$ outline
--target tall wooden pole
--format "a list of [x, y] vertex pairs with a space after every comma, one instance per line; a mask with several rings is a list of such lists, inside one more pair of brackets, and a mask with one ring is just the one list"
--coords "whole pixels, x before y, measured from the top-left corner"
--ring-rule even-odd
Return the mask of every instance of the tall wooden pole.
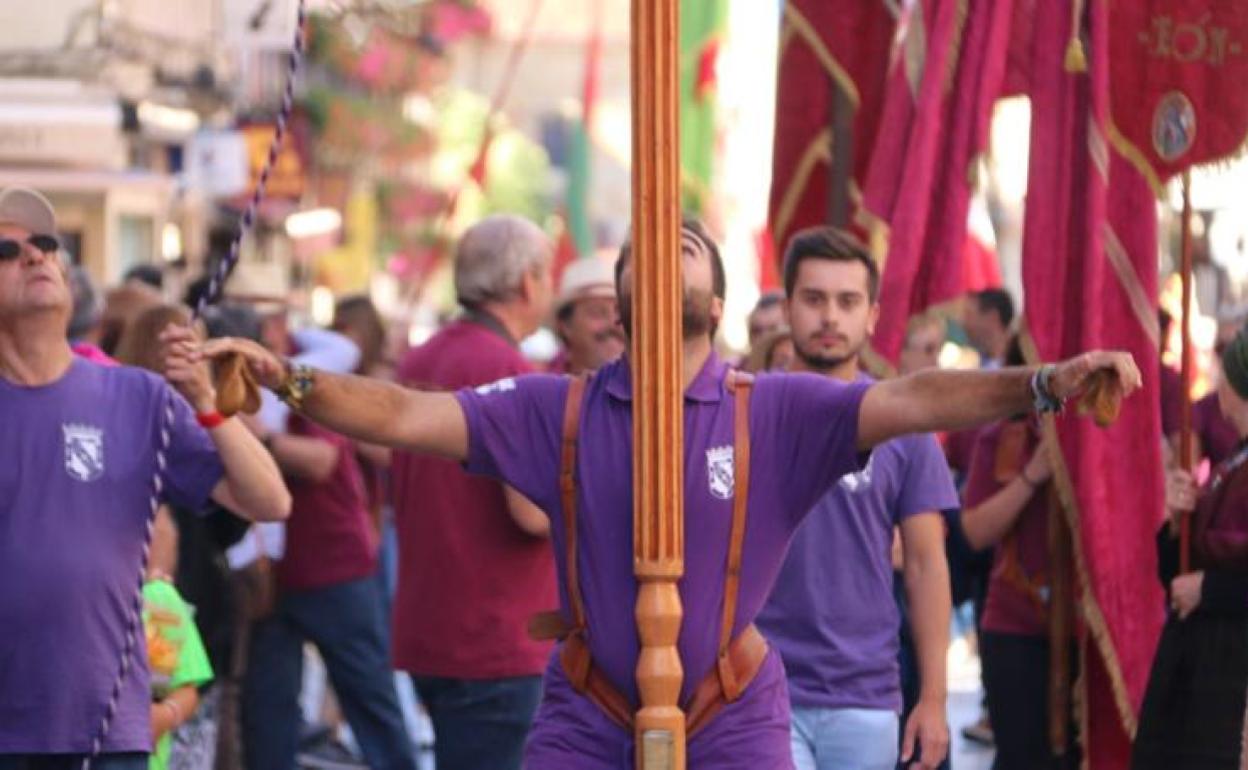
[[[1181, 469], [1191, 472], [1194, 462], [1193, 454], [1191, 389], [1192, 371], [1192, 356], [1190, 335], [1192, 264], [1191, 223], [1192, 211], [1190, 191], [1191, 180], [1190, 171], [1185, 171], [1182, 176], [1183, 207], [1181, 229], [1181, 264], [1180, 268], [1182, 293], [1181, 330], [1182, 337], [1181, 356], [1180, 445], [1179, 452]], [[1190, 571], [1190, 513], [1184, 512], [1180, 519], [1180, 573], [1185, 574]]]
[[634, 570], [639, 583], [636, 612], [641, 648], [636, 674], [642, 705], [636, 717], [636, 767], [640, 770], [683, 770], [685, 766], [685, 717], [678, 704], [683, 675], [677, 644], [683, 610], [676, 584], [683, 573], [683, 425], [679, 168], [679, 0], [633, 0], [631, 47], [633, 154], [632, 198], [633, 320], [632, 342], [634, 457]]

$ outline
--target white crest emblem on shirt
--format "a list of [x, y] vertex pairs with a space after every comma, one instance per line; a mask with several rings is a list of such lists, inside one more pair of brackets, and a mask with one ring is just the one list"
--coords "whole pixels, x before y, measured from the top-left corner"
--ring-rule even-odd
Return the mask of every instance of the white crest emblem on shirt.
[[89, 482], [98, 479], [105, 471], [104, 434], [102, 429], [88, 425], [71, 423], [62, 425], [65, 470], [70, 477], [81, 482]]
[[505, 393], [516, 389], [516, 383], [514, 378], [509, 377], [498, 380], [492, 383], [486, 384], [475, 388], [476, 393], [482, 396], [487, 396], [496, 393]]
[[866, 466], [862, 471], [855, 473], [847, 474], [840, 479], [839, 483], [847, 492], [854, 493], [867, 490], [871, 487], [874, 454], [872, 454], [868, 459]]
[[708, 484], [711, 494], [720, 499], [727, 500], [733, 498], [735, 477], [734, 472], [734, 451], [732, 445], [707, 449], [707, 466]]

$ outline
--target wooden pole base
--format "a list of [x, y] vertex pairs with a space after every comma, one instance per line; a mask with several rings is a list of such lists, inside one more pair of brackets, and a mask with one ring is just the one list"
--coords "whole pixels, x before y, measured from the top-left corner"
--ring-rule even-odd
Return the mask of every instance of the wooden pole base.
[[683, 670], [677, 647], [682, 611], [682, 607], [676, 584], [667, 579], [644, 579], [640, 585], [636, 611], [642, 646], [636, 673], [643, 705], [636, 715], [636, 766], [638, 770], [678, 770], [686, 765], [686, 724], [684, 712], [677, 706], [683, 675]]

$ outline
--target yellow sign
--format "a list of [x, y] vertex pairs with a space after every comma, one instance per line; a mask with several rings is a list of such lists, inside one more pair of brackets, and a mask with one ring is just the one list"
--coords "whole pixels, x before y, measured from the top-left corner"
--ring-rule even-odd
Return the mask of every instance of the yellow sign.
[[[265, 187], [265, 198], [298, 199], [302, 197], [305, 181], [302, 161], [288, 132], [279, 151]], [[267, 162], [273, 138], [276, 130], [273, 125], [251, 125], [240, 128], [246, 143], [250, 178], [246, 195], [252, 195]]]

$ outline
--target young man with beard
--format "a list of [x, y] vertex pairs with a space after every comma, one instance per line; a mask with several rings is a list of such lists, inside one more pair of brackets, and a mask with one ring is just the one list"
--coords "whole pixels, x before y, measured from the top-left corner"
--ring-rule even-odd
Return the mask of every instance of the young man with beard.
[[[737, 486], [733, 458], [735, 413], [742, 388], [729, 386], [727, 365], [713, 353], [712, 336], [722, 316], [726, 279], [717, 247], [700, 223], [689, 221], [682, 226], [685, 527], [690, 534], [680, 588], [684, 614], [678, 645], [684, 671], [682, 705], [704, 684], [720, 709], [701, 723], [691, 717], [687, 757], [691, 768], [792, 768], [787, 690], [780, 658], [751, 626], [772, 586], [793, 533], [811, 507], [845, 474], [860, 469], [860, 452], [899, 435], [980, 424], [1043, 403], [1048, 409], [1082, 391], [1093, 371], [1112, 370], [1128, 393], [1139, 387], [1139, 373], [1128, 354], [1094, 352], [1041, 371], [1022, 368], [992, 373], [930, 372], [880, 384], [844, 383], [810, 375], [764, 374], [753, 383], [746, 420], [754, 459], [742, 481], [746, 516], [736, 601], [730, 601], [724, 576]], [[573, 767], [583, 770], [626, 768], [633, 765], [632, 710], [638, 702], [635, 678], [639, 649], [634, 610], [631, 367], [627, 356], [604, 367], [578, 387], [570, 378], [550, 375], [518, 376], [453, 394], [408, 390], [385, 383], [291, 367], [247, 340], [218, 340], [203, 346], [206, 358], [238, 350], [260, 382], [284, 394], [305, 416], [360, 439], [464, 461], [469, 471], [503, 479], [550, 515], [564, 616], [573, 632], [555, 651], [546, 670], [542, 702], [526, 748], [525, 766], [533, 770]], [[634, 280], [630, 250], [626, 244], [615, 271], [625, 331], [629, 334]], [[720, 655], [721, 609], [733, 607], [730, 642]], [[581, 438], [564, 468], [565, 426]], [[579, 410], [567, 408], [569, 393], [582, 395]], [[564, 514], [575, 524], [576, 539], [569, 541]]]
[[[892, 546], [894, 529], [899, 527], [904, 554], [904, 579], [923, 686], [919, 701], [908, 721], [901, 746], [904, 762], [914, 757], [922, 768], [936, 768], [944, 758], [949, 744], [945, 713], [945, 663], [950, 617], [950, 593], [941, 511], [959, 507], [942, 451], [932, 435], [915, 433], [876, 444], [863, 471], [846, 475], [824, 493], [796, 534], [770, 600], [758, 618], [759, 626], [781, 655], [787, 672], [793, 714], [792, 735], [794, 757], [799, 770], [891, 770], [897, 765], [899, 721], [902, 699], [898, 663], [900, 617], [893, 600]], [[850, 234], [827, 226], [798, 232], [788, 246], [784, 264], [787, 315], [797, 356], [794, 369], [852, 385], [873, 382], [860, 368], [860, 355], [879, 318], [879, 269], [864, 248]]]

